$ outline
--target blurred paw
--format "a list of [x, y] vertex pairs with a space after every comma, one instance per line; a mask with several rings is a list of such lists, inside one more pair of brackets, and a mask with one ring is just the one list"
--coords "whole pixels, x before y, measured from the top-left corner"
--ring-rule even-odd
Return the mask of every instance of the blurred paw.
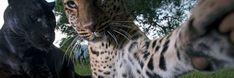
[[234, 12], [234, 0], [205, 0], [200, 3], [193, 9], [191, 18], [192, 20], [192, 25], [195, 30], [199, 35], [203, 35], [208, 32], [212, 30], [216, 30], [217, 29], [221, 31], [219, 32], [230, 32], [230, 38], [233, 42], [234, 38], [234, 35], [232, 31], [233, 29], [233, 25], [234, 23], [232, 21], [234, 18], [232, 12]]
[[219, 31], [222, 33], [227, 33], [229, 36], [231, 41], [234, 43], [234, 13], [227, 15], [221, 23], [220, 22]]

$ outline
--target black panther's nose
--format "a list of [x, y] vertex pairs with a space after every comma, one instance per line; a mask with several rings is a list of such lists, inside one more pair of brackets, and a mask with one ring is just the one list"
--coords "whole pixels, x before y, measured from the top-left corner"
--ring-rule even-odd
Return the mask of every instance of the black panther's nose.
[[45, 34], [44, 36], [43, 34], [43, 39], [46, 41], [50, 42], [51, 41], [50, 36]]

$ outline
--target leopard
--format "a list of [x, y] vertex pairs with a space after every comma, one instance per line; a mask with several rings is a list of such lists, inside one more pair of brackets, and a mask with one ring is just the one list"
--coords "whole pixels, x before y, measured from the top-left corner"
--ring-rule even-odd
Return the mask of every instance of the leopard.
[[64, 10], [69, 22], [77, 32], [81, 38], [88, 41], [88, 46], [90, 59], [90, 63], [92, 72], [91, 73], [93, 78], [176, 78], [188, 72], [193, 71], [214, 71], [219, 69], [228, 68], [233, 68], [234, 64], [233, 52], [234, 47], [233, 43], [234, 39], [234, 30], [233, 32], [234, 24], [232, 21], [234, 18], [234, 0], [201, 0], [193, 9], [190, 17], [177, 28], [173, 31], [167, 35], [163, 37], [155, 39], [149, 39], [140, 29], [134, 22], [134, 20], [131, 15], [128, 11], [127, 4], [126, 0], [63, 0]]
[[53, 45], [53, 42], [55, 38], [55, 26], [56, 28], [55, 16], [53, 12], [54, 6], [55, 8], [55, 3], [53, 2], [48, 3], [47, 1], [43, 0], [8, 0], [8, 5], [5, 11], [4, 16], [4, 24], [0, 30], [0, 77], [3, 78], [90, 78], [90, 77], [77, 74], [76, 75], [74, 65], [69, 57], [65, 56], [65, 52]]

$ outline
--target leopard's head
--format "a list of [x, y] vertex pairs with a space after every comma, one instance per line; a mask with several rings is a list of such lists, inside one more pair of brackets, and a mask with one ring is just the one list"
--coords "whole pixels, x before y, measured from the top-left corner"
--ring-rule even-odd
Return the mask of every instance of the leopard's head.
[[56, 25], [55, 21], [55, 17], [52, 11], [53, 7], [54, 7], [54, 3], [49, 3], [44, 0], [8, 0], [9, 5], [5, 11], [4, 17], [5, 23], [4, 25], [6, 26], [14, 33], [19, 37], [24, 39], [25, 40], [21, 42], [23, 43], [24, 42], [30, 43], [33, 47], [36, 47], [40, 49], [44, 49], [49, 47], [52, 45], [55, 38], [55, 34], [54, 30]]
[[69, 21], [74, 27], [78, 33], [80, 37], [81, 37], [87, 40], [96, 40], [100, 38], [113, 31], [114, 27], [117, 27], [112, 24], [118, 24], [118, 22], [128, 21], [130, 18], [129, 14], [127, 12], [126, 6], [123, 1], [126, 1], [124, 0], [63, 0], [64, 8], [64, 9]]

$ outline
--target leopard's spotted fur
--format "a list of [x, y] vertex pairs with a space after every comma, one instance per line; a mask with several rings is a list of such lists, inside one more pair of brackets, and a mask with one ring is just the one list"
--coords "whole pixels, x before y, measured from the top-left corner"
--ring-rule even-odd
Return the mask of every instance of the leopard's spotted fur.
[[230, 22], [233, 18], [234, 4], [234, 0], [205, 0], [200, 3], [194, 10], [190, 19], [181, 26], [175, 30], [170, 34], [164, 37], [157, 39], [153, 40], [149, 40], [137, 27], [133, 22], [128, 12], [125, 4], [125, 0], [63, 0], [65, 11], [71, 24], [73, 24], [80, 36], [89, 41], [89, 48], [90, 60], [93, 78], [171, 78], [176, 77], [186, 72], [193, 70], [214, 70], [220, 68], [229, 67], [233, 67], [234, 63], [233, 56], [232, 57], [234, 47], [232, 43], [231, 43], [234, 39], [232, 38], [233, 32], [234, 23]]

